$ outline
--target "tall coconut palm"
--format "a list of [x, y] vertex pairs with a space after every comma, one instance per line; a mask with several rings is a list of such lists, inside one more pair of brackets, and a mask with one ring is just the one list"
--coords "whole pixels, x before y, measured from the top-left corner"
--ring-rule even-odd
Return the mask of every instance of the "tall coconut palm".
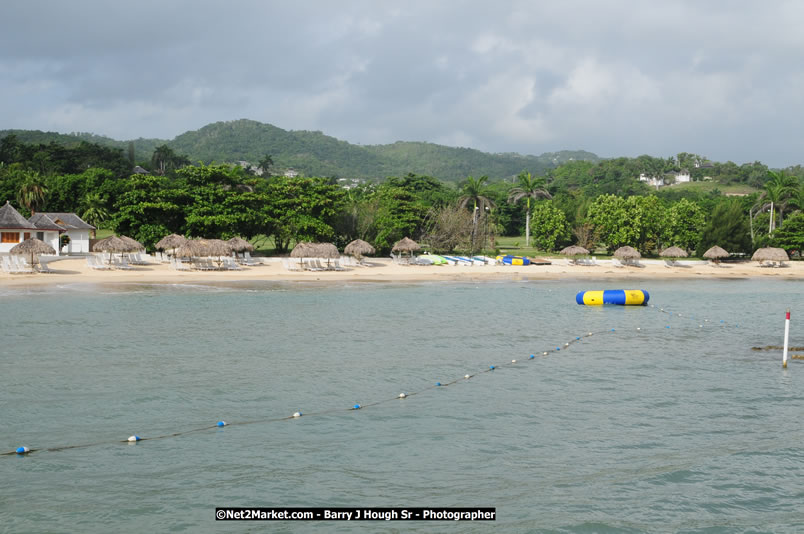
[[462, 185], [462, 195], [458, 201], [460, 208], [467, 208], [472, 205], [473, 223], [471, 242], [473, 251], [475, 243], [475, 236], [477, 232], [478, 211], [485, 212], [486, 208], [490, 209], [496, 207], [495, 203], [491, 200], [490, 196], [491, 192], [487, 184], [488, 180], [488, 176], [482, 176], [476, 179], [470, 175]]
[[769, 170], [767, 171], [769, 179], [765, 184], [765, 190], [759, 198], [759, 211], [769, 208], [770, 210], [769, 235], [771, 235], [776, 227], [775, 213], [777, 208], [779, 211], [779, 225], [783, 224], [783, 213], [787, 205], [788, 200], [793, 194], [798, 185], [798, 180], [794, 177], [786, 174], [782, 171], [778, 172]]
[[39, 177], [38, 173], [35, 173], [25, 181], [20, 188], [17, 194], [17, 200], [19, 204], [27, 208], [33, 216], [35, 210], [39, 210], [44, 206], [48, 190]]
[[552, 199], [546, 188], [546, 183], [543, 177], [534, 176], [529, 172], [523, 172], [518, 175], [518, 184], [511, 189], [509, 193], [508, 202], [515, 204], [524, 198], [526, 201], [526, 246], [530, 247], [530, 227], [531, 205], [531, 199], [536, 200], [540, 198]]

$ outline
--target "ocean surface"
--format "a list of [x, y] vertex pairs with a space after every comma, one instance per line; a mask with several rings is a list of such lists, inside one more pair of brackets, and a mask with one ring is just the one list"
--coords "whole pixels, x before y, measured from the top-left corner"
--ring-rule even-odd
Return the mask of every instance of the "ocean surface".
[[[0, 456], [0, 531], [5, 532], [508, 532], [803, 532], [804, 520], [804, 362], [793, 360], [783, 371], [780, 351], [752, 351], [752, 347], [783, 344], [785, 308], [791, 308], [791, 345], [804, 346], [804, 284], [798, 281], [752, 280], [645, 281], [628, 285], [651, 292], [649, 307], [585, 307], [574, 304], [577, 291], [623, 287], [613, 281], [526, 281], [400, 284], [356, 283], [336, 285], [255, 282], [218, 285], [79, 285], [1, 289], [0, 453], [28, 445], [35, 453]], [[215, 507], [496, 507], [496, 522], [305, 522], [215, 521]], [[146, 439], [133, 445], [124, 441], [134, 433]]]

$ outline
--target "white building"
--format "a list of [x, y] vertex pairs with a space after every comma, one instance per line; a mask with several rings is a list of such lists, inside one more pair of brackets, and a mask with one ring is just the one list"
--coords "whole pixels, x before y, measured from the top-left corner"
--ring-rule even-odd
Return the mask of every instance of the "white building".
[[60, 240], [62, 235], [66, 235], [69, 238], [67, 243], [62, 247], [53, 247], [62, 254], [85, 254], [90, 252], [90, 232], [95, 230], [95, 227], [85, 222], [74, 213], [37, 213], [29, 219], [29, 222], [34, 223], [37, 228], [48, 229], [61, 228]]
[[[27, 220], [7, 201], [0, 209], [0, 253], [7, 253], [16, 245], [31, 237], [36, 237], [37, 228]], [[56, 232], [56, 242], [58, 242], [58, 232]], [[53, 248], [58, 250], [57, 246]]]
[[653, 187], [660, 187], [664, 185], [663, 177], [649, 176], [644, 173], [640, 173], [639, 180], [642, 182], [644, 182]]

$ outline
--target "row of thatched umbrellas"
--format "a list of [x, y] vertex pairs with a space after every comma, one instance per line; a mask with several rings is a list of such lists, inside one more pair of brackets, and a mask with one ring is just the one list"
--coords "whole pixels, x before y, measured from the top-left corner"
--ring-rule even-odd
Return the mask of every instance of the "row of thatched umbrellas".
[[[751, 260], [760, 261], [786, 261], [790, 259], [787, 254], [782, 248], [768, 247], [764, 247], [756, 250]], [[628, 245], [617, 249], [614, 253], [615, 258], [626, 260], [640, 259], [641, 255], [638, 251]], [[713, 246], [703, 254], [703, 258], [718, 261], [721, 259], [729, 257], [730, 253], [718, 246]], [[663, 250], [660, 254], [661, 257], [670, 258], [677, 258], [688, 257], [688, 253], [679, 247], [673, 246]], [[562, 249], [561, 254], [569, 256], [574, 256], [587, 255], [591, 252], [584, 248], [579, 246], [570, 246]]]

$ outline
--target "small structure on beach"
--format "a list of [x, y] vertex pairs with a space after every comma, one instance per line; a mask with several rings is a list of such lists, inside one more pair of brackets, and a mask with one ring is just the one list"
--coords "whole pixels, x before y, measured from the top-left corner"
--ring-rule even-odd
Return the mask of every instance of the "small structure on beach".
[[617, 249], [613, 254], [615, 258], [622, 260], [624, 264], [628, 265], [637, 266], [641, 266], [638, 261], [641, 257], [641, 255], [637, 250], [632, 247], [628, 246], [624, 246]]
[[376, 252], [374, 247], [367, 242], [360, 239], [356, 239], [345, 246], [344, 253], [352, 256], [359, 261], [361, 261], [363, 256], [373, 254]]
[[398, 252], [400, 259], [403, 252], [408, 252], [411, 257], [412, 257], [414, 251], [420, 250], [420, 245], [408, 237], [405, 237], [393, 245], [392, 252]]
[[718, 264], [721, 259], [728, 258], [730, 255], [726, 250], [718, 246], [714, 246], [709, 249], [703, 254], [703, 258], [708, 259], [713, 261], [713, 263]]
[[232, 248], [232, 251], [236, 253], [250, 252], [254, 251], [254, 246], [249, 242], [239, 237], [234, 237], [226, 241]]
[[176, 234], [171, 234], [166, 236], [156, 243], [155, 247], [157, 250], [168, 251], [174, 251], [187, 242], [187, 239], [183, 236]]
[[761, 266], [763, 262], [779, 262], [780, 266], [784, 266], [783, 262], [789, 260], [787, 253], [783, 249], [774, 247], [764, 247], [756, 250], [752, 257], [752, 260], [758, 261]]
[[[90, 252], [90, 234], [97, 228], [87, 223], [74, 213], [38, 212], [30, 217], [28, 221], [44, 231], [60, 228], [59, 235], [59, 246], [55, 247], [60, 253], [71, 254], [85, 254]], [[42, 240], [47, 242], [47, 238]]]
[[43, 254], [54, 255], [56, 254], [56, 250], [51, 246], [44, 242], [36, 238], [29, 238], [17, 245], [16, 245], [10, 249], [9, 253], [13, 255], [22, 255], [27, 257], [30, 256], [29, 265], [34, 266], [38, 261], [38, 257]]
[[575, 264], [578, 256], [589, 255], [590, 251], [583, 247], [574, 245], [563, 248], [560, 252], [560, 254], [572, 257], [571, 263]]

